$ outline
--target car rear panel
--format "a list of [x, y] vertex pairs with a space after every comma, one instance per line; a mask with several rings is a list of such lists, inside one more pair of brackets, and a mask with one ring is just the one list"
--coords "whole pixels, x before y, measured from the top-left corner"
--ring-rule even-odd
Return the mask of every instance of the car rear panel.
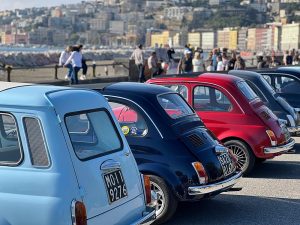
[[[216, 153], [215, 148], [218, 143], [218, 141], [208, 133], [206, 128], [197, 116], [194, 119], [184, 120], [186, 122], [177, 123], [173, 125], [173, 129], [178, 133], [179, 137], [193, 155], [194, 154], [198, 160], [202, 163], [205, 169], [208, 176], [208, 183], [212, 183], [216, 181], [220, 180], [224, 178], [223, 171], [222, 167], [218, 158], [218, 153]], [[202, 126], [199, 125], [202, 124]]]
[[290, 138], [289, 132], [288, 131], [285, 126], [285, 125], [280, 123], [278, 118], [268, 107], [264, 105], [262, 101], [258, 100], [256, 100], [250, 103], [251, 107], [254, 111], [261, 119], [267, 126], [269, 129], [273, 131], [277, 139], [278, 143], [278, 145], [287, 143], [287, 142]]

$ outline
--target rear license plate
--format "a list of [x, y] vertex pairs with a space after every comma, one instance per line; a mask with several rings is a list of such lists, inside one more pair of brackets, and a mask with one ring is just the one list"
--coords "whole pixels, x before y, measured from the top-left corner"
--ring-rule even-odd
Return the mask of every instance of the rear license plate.
[[218, 157], [219, 160], [221, 164], [223, 171], [225, 177], [231, 174], [236, 171], [236, 167], [232, 161], [230, 157], [227, 153], [225, 153], [219, 156]]
[[121, 199], [128, 196], [127, 191], [127, 190], [123, 176], [121, 170], [118, 169], [108, 173], [106, 173], [103, 175], [106, 187], [107, 193], [109, 198], [109, 202], [112, 203]]

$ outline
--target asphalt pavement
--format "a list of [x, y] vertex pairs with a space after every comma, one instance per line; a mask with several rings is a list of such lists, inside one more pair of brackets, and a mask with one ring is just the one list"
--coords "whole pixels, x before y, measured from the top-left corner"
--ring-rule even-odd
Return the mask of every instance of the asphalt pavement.
[[240, 191], [236, 192], [229, 192], [221, 194], [212, 199], [204, 200], [198, 202], [188, 203], [181, 203], [178, 208], [173, 218], [166, 224], [171, 225], [262, 225], [300, 225], [300, 138], [295, 138], [297, 144], [295, 145], [296, 153], [282, 155], [258, 165], [250, 176], [242, 179], [236, 186], [244, 188]]

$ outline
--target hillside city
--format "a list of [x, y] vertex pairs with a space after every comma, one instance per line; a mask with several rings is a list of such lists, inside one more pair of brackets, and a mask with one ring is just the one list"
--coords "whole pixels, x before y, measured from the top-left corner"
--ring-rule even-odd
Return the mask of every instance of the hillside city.
[[219, 47], [243, 51], [280, 51], [300, 48], [300, 0], [246, 0], [242, 1], [232, 0], [148, 0], [144, 1], [138, 0], [96, 0], [91, 1], [82, 1], [81, 3], [47, 8], [32, 8], [0, 11], [0, 32], [1, 44], [8, 45], [20, 44], [25, 45], [38, 45], [65, 46], [69, 44], [78, 43], [90, 46], [131, 47], [141, 43], [148, 47], [153, 47], [167, 44], [173, 47], [182, 47], [187, 44], [207, 50]]

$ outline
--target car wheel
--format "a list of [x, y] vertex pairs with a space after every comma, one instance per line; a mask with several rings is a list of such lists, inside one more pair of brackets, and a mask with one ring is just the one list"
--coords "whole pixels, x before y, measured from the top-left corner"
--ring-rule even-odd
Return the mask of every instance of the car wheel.
[[243, 173], [245, 175], [249, 174], [253, 168], [255, 164], [255, 157], [252, 151], [246, 144], [241, 141], [237, 140], [229, 140], [224, 143], [226, 147], [228, 147], [237, 158], [237, 166]]
[[157, 204], [156, 219], [155, 224], [159, 224], [163, 223], [167, 221], [172, 217], [176, 210], [178, 202], [174, 195], [173, 194], [170, 189], [164, 181], [164, 180], [157, 176], [150, 175], [150, 179], [151, 189], [153, 191], [157, 194]]

